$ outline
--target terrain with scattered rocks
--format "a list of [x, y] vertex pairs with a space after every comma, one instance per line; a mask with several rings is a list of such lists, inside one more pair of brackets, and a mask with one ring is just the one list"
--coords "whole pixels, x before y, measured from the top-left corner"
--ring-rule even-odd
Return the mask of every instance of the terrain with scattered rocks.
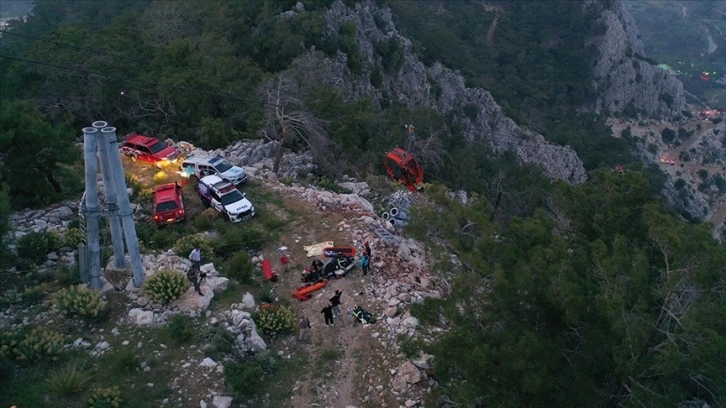
[[[438, 298], [447, 294], [447, 284], [430, 273], [425, 252], [421, 244], [404, 236], [374, 210], [374, 205], [364, 197], [371, 192], [366, 182], [352, 180], [341, 184], [352, 193], [337, 193], [295, 183], [283, 183], [271, 172], [274, 143], [241, 142], [224, 151], [206, 152], [196, 149], [191, 152], [223, 154], [233, 163], [244, 165], [255, 185], [283, 198], [284, 208], [294, 208], [299, 215], [287, 225], [279, 245], [264, 249], [252, 259], [257, 268], [256, 279], [262, 278], [259, 266], [262, 259], [270, 259], [280, 279], [274, 285], [276, 296], [289, 302], [294, 312], [309, 317], [312, 323], [309, 340], [301, 344], [292, 336], [280, 339], [263, 339], [251, 317], [261, 301], [249, 293], [225, 303], [224, 307], [215, 307], [215, 297], [224, 295], [230, 282], [218, 272], [214, 264], [203, 262], [201, 269], [208, 274], [202, 286], [203, 296], [198, 296], [191, 287], [181, 298], [165, 306], [154, 302], [133, 286], [129, 273], [114, 271], [110, 260], [104, 273], [104, 296], [121, 310], [110, 329], [90, 329], [85, 336], [70, 340], [66, 347], [83, 349], [91, 356], [98, 357], [117, 347], [154, 347], [153, 355], [162, 356], [170, 352], [169, 346], [136, 336], [138, 327], [160, 327], [178, 314], [204, 318], [204, 326], [221, 325], [236, 336], [236, 345], [244, 355], [267, 350], [285, 359], [303, 358], [310, 363], [334, 356], [327, 374], [313, 369], [300, 373], [284, 406], [355, 407], [420, 407], [436, 383], [429, 375], [429, 356], [406, 359], [400, 349], [400, 339], [421, 336], [418, 320], [409, 313], [410, 306], [431, 297]], [[216, 361], [206, 356], [203, 344], [172, 351], [179, 360], [170, 362], [177, 373], [169, 386], [176, 396], [164, 399], [165, 406], [214, 407], [247, 406], [245, 401], [235, 401], [225, 386], [223, 375], [225, 361]], [[360, 248], [364, 242], [369, 242], [374, 251], [370, 275], [364, 277], [358, 267], [342, 278], [331, 280], [326, 288], [314, 294], [312, 299], [302, 303], [288, 296], [300, 283], [301, 269], [312, 261], [302, 247], [327, 240]], [[11, 220], [13, 237], [17, 238], [32, 231], [55, 231], [62, 237], [78, 214], [78, 201], [70, 200], [45, 210], [29, 210], [13, 214]], [[158, 253], [144, 253], [142, 259], [147, 278], [161, 269], [187, 271], [192, 265], [184, 254], [175, 254], [172, 249]], [[17, 323], [19, 311], [11, 307], [0, 313], [0, 324], [14, 330], [30, 324], [43, 324], [58, 318], [51, 312], [27, 316]], [[320, 311], [335, 290], [343, 290], [343, 313], [332, 328], [325, 327]], [[66, 247], [48, 255], [40, 273], [76, 263], [76, 249]], [[282, 173], [295, 176], [306, 173], [306, 156], [290, 154], [283, 159]], [[354, 305], [361, 305], [378, 317], [375, 324], [362, 325], [347, 313]], [[393, 246], [376, 234], [376, 228], [387, 230], [397, 238]], [[136, 222], [148, 222], [142, 205], [133, 205]], [[410, 193], [401, 191], [394, 194], [396, 202]], [[149, 362], [142, 361], [139, 370], [149, 371]], [[291, 262], [282, 265], [280, 258], [282, 252]]]

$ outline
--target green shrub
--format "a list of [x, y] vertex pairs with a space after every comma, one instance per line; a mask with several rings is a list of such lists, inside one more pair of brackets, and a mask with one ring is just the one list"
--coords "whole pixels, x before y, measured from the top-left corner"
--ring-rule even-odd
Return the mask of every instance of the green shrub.
[[20, 257], [30, 260], [36, 263], [40, 263], [46, 260], [48, 253], [57, 250], [60, 246], [61, 241], [58, 234], [53, 231], [45, 231], [41, 232], [31, 232], [19, 238], [17, 242], [17, 250]]
[[256, 229], [252, 228], [247, 228], [243, 230], [243, 238], [244, 244], [246, 249], [257, 251], [261, 250], [268, 240], [268, 236], [262, 232]]
[[120, 397], [121, 393], [119, 387], [110, 387], [106, 388], [95, 388], [91, 396], [87, 402], [87, 408], [116, 408], [120, 407], [121, 401]]
[[144, 248], [147, 248], [153, 250], [167, 250], [173, 247], [177, 240], [181, 238], [184, 234], [184, 230], [183, 225], [177, 224], [173, 224], [161, 229], [154, 224], [149, 222], [143, 222], [136, 225], [138, 238]]
[[224, 375], [228, 388], [232, 391], [236, 398], [240, 399], [254, 395], [257, 390], [263, 385], [264, 369], [253, 361], [244, 361], [240, 363], [225, 364]]
[[295, 318], [293, 312], [289, 307], [284, 306], [274, 307], [275, 308], [262, 309], [255, 313], [253, 318], [260, 331], [267, 335], [274, 337], [293, 332], [296, 326]]
[[248, 397], [258, 393], [264, 383], [264, 377], [274, 374], [277, 369], [277, 358], [269, 352], [265, 351], [256, 354], [240, 363], [233, 363], [225, 366], [224, 375], [227, 384], [237, 398]]
[[48, 286], [45, 282], [40, 284], [30, 286], [26, 286], [23, 290], [22, 297], [23, 301], [30, 302], [36, 301], [40, 299], [45, 295], [45, 291], [47, 290]]
[[17, 287], [13, 286], [4, 290], [0, 295], [0, 305], [6, 305], [21, 302], [24, 295], [19, 291]]
[[80, 364], [73, 362], [55, 371], [45, 380], [48, 388], [52, 394], [58, 397], [67, 397], [81, 392], [86, 384], [89, 380], [89, 376], [84, 372], [83, 368]]
[[207, 344], [203, 347], [208, 356], [216, 360], [220, 360], [226, 354], [232, 353], [235, 349], [235, 335], [220, 325], [215, 325], [206, 327], [202, 334], [202, 340]]
[[22, 340], [18, 342], [14, 350], [14, 358], [19, 361], [32, 362], [42, 359], [47, 359], [56, 360], [63, 350], [63, 345], [64, 341], [63, 337], [60, 333], [54, 332], [41, 328], [33, 328]]
[[254, 266], [249, 257], [245, 251], [238, 251], [222, 265], [222, 271], [226, 277], [236, 280], [241, 283], [251, 283], [254, 269]]
[[99, 293], [95, 290], [89, 289], [81, 285], [76, 285], [60, 290], [54, 297], [53, 302], [56, 308], [62, 312], [72, 316], [88, 318], [95, 318], [102, 312], [106, 304], [101, 298]]
[[174, 345], [181, 345], [189, 342], [194, 337], [194, 330], [191, 319], [185, 316], [179, 315], [174, 315], [169, 321], [166, 328], [169, 337]]
[[415, 337], [411, 336], [402, 333], [398, 335], [398, 343], [401, 351], [407, 359], [417, 358], [420, 354], [423, 349], [424, 344], [423, 341]]
[[195, 234], [182, 237], [176, 241], [173, 247], [174, 252], [180, 256], [185, 257], [197, 246], [200, 248], [202, 257], [213, 255], [213, 247], [210, 239], [204, 235], [200, 234]]
[[80, 284], [81, 282], [79, 270], [77, 265], [72, 268], [66, 266], [58, 268], [53, 272], [53, 277], [58, 284], [62, 286], [68, 286]]
[[187, 277], [183, 273], [166, 269], [159, 271], [146, 279], [142, 286], [144, 294], [156, 302], [165, 305], [172, 301], [177, 299], [185, 293], [189, 286]]
[[215, 255], [225, 259], [230, 257], [230, 255], [248, 247], [245, 245], [246, 233], [243, 229], [237, 228], [239, 226], [226, 223], [218, 232], [225, 238], [216, 242], [215, 249]]
[[64, 244], [72, 248], [77, 248], [85, 239], [84, 235], [79, 228], [69, 228], [64, 237]]
[[195, 228], [200, 231], [207, 231], [213, 229], [214, 225], [214, 221], [219, 218], [219, 212], [212, 208], [208, 208], [204, 210], [195, 218], [193, 223]]
[[135, 372], [140, 365], [140, 362], [135, 352], [124, 348], [113, 352], [113, 353], [108, 354], [104, 361], [107, 362], [108, 367], [112, 369], [115, 374], [122, 375], [126, 375]]
[[8, 357], [14, 357], [16, 348], [21, 340], [21, 336], [17, 332], [5, 331], [0, 331], [0, 359]]

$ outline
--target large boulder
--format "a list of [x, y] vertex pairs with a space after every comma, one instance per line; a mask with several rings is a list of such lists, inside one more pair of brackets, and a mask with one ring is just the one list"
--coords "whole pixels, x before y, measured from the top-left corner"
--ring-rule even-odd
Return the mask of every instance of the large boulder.
[[264, 340], [262, 339], [253, 327], [249, 335], [245, 337], [245, 343], [252, 351], [257, 352], [263, 351], [267, 349], [267, 346]]
[[210, 288], [216, 295], [223, 292], [228, 288], [229, 282], [229, 278], [219, 276], [217, 277], [208, 276], [202, 285], [202, 287], [206, 286]]
[[154, 320], [154, 315], [152, 311], [140, 309], [141, 308], [133, 308], [128, 312], [128, 316], [131, 323], [132, 324], [140, 326], [147, 326], [153, 324]]
[[214, 292], [208, 285], [202, 285], [200, 288], [203, 294], [202, 296], [196, 293], [193, 286], [188, 289], [181, 297], [170, 304], [170, 308], [177, 308], [182, 313], [196, 312], [197, 313], [206, 310], [214, 296]]
[[396, 391], [401, 391], [405, 389], [408, 384], [413, 384], [418, 383], [421, 379], [421, 374], [418, 368], [414, 364], [409, 361], [407, 361], [400, 366], [397, 373], [392, 382], [392, 388]]
[[246, 292], [243, 296], [242, 301], [240, 305], [241, 308], [250, 310], [254, 310], [256, 307], [254, 296], [248, 292]]

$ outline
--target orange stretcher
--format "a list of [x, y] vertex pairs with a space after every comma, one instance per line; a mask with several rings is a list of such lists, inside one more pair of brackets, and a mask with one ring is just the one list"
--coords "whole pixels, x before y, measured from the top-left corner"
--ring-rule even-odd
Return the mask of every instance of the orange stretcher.
[[301, 301], [309, 300], [312, 293], [323, 288], [327, 285], [328, 279], [322, 280], [322, 281], [308, 285], [304, 285], [297, 288], [292, 292], [292, 297], [294, 297]]
[[323, 255], [327, 257], [331, 257], [335, 258], [340, 257], [349, 256], [351, 257], [356, 255], [356, 247], [344, 246], [346, 247], [327, 247], [323, 249]]
[[267, 279], [273, 282], [276, 282], [278, 278], [276, 273], [272, 270], [271, 264], [269, 260], [266, 259], [262, 261], [262, 270], [265, 277]]

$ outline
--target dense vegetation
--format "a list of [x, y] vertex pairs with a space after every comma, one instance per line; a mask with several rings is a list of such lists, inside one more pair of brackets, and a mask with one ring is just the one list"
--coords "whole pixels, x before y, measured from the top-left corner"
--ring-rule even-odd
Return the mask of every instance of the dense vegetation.
[[[536, 168], [517, 165], [510, 155], [495, 156], [485, 145], [469, 144], [449, 119], [424, 108], [411, 111], [389, 100], [382, 110], [365, 97], [349, 101], [330, 87], [276, 88], [298, 57], [312, 47], [326, 54], [347, 53], [350, 72], [358, 73], [362, 62], [351, 33], [355, 27], [344, 24], [339, 33], [327, 33], [322, 11], [331, 0], [305, 1], [305, 11], [284, 16], [297, 2], [268, 0], [183, 2], [147, 1], [106, 2], [39, 1], [29, 21], [3, 33], [0, 104], [0, 234], [6, 234], [11, 207], [41, 206], [80, 192], [79, 129], [100, 118], [110, 121], [122, 134], [132, 131], [190, 141], [210, 150], [280, 129], [270, 121], [270, 91], [281, 90], [290, 111], [311, 115], [322, 123], [328, 136], [324, 161], [340, 164], [332, 167], [360, 176], [379, 171], [380, 152], [405, 138], [401, 123], [413, 123], [424, 133], [439, 132], [443, 157], [427, 162], [427, 173], [436, 184], [469, 191], [475, 198], [468, 207], [449, 201], [437, 186], [428, 193], [437, 207], [416, 216], [427, 223], [411, 226], [412, 232], [456, 255], [462, 262], [449, 276], [455, 283], [450, 298], [425, 304], [414, 312], [429, 323], [448, 321], [448, 331], [427, 349], [436, 356], [434, 374], [442, 385], [441, 393], [466, 406], [673, 406], [688, 399], [723, 405], [725, 360], [724, 250], [714, 244], [703, 226], [683, 224], [654, 197], [662, 181], [655, 172], [640, 172], [635, 164], [623, 175], [594, 169], [633, 162], [629, 138], [613, 139], [600, 117], [575, 112], [592, 97], [587, 76], [592, 50], [582, 47], [582, 36], [598, 31], [578, 2], [504, 1], [489, 12], [474, 1], [442, 2], [389, 1], [398, 23], [415, 42], [417, 52], [427, 64], [437, 60], [462, 72], [471, 85], [487, 88], [515, 120], [543, 133], [550, 140], [575, 147], [594, 177], [586, 186], [570, 187], [549, 183]], [[138, 227], [143, 249], [166, 249], [191, 232], [219, 229], [234, 248], [248, 248], [271, 239], [261, 231], [279, 231], [280, 225], [264, 217], [264, 197], [256, 197], [263, 229], [233, 230], [200, 216], [188, 230], [174, 225], [161, 234], [144, 224]], [[237, 271], [240, 283], [249, 279], [249, 260], [245, 254], [222, 258], [231, 249], [218, 242], [210, 250], [227, 269]], [[393, 42], [376, 46], [384, 58], [383, 72], [400, 68], [400, 44]], [[241, 390], [262, 368], [230, 370]], [[31, 235], [32, 242], [50, 247], [49, 240]], [[495, 18], [498, 26], [489, 39], [486, 35]], [[76, 284], [64, 270], [60, 281]], [[289, 147], [303, 147], [297, 139]], [[436, 12], [445, 3], [447, 13]]]
[[[452, 400], [469, 406], [528, 407], [638, 406], [657, 407], [675, 406], [686, 401], [700, 405], [722, 406], [726, 400], [726, 382], [723, 375], [726, 364], [726, 297], [723, 292], [726, 251], [711, 239], [707, 226], [686, 225], [653, 198], [643, 174], [598, 172], [587, 186], [558, 188], [546, 210], [538, 210], [533, 217], [516, 219], [507, 226], [490, 223], [491, 203], [477, 199], [468, 207], [452, 201], [436, 190], [429, 193], [444, 210], [423, 211], [413, 219], [426, 220], [410, 228], [429, 242], [447, 242], [440, 249], [457, 254], [461, 262], [450, 275], [454, 283], [453, 295], [444, 300], [433, 300], [414, 310], [415, 314], [434, 326], [447, 321], [448, 331], [426, 350], [435, 356], [434, 373], [444, 386], [444, 391]], [[439, 268], [447, 271], [452, 267], [442, 263]]]

